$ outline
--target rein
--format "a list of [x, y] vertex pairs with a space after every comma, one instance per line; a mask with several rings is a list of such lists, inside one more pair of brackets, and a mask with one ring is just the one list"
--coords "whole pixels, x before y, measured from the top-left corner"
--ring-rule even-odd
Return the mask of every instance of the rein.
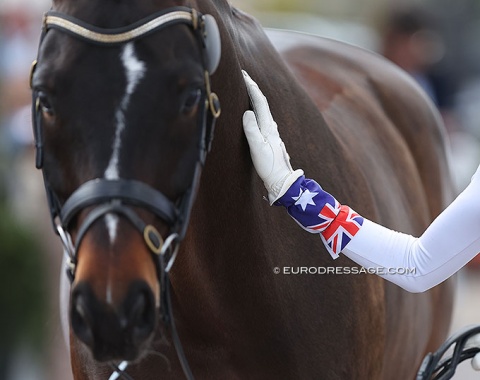
[[[52, 28], [92, 44], [104, 46], [118, 45], [133, 41], [173, 25], [182, 24], [188, 25], [195, 35], [201, 48], [205, 77], [205, 87], [202, 92], [202, 102], [198, 117], [198, 127], [201, 131], [200, 136], [198, 157], [191, 185], [179, 201], [174, 203], [159, 191], [142, 182], [122, 179], [111, 180], [100, 178], [89, 181], [81, 185], [62, 205], [49, 183], [43, 165], [44, 158], [42, 117], [38, 91], [33, 87], [32, 98], [33, 125], [36, 151], [36, 167], [42, 170], [51, 217], [55, 232], [60, 236], [68, 260], [67, 273], [71, 283], [74, 282], [78, 250], [82, 240], [96, 220], [107, 214], [112, 213], [125, 217], [141, 234], [155, 262], [161, 290], [160, 316], [166, 327], [170, 327], [173, 342], [186, 379], [194, 379], [182, 347], [175, 324], [171, 301], [169, 272], [176, 259], [180, 243], [185, 235], [203, 167], [213, 139], [215, 123], [221, 112], [219, 100], [216, 94], [211, 91], [210, 76], [218, 66], [220, 55], [220, 36], [216, 22], [211, 15], [202, 15], [193, 9], [184, 7], [174, 7], [154, 14], [124, 28], [106, 29], [95, 27], [68, 15], [52, 11], [47, 12], [44, 17], [39, 52], [47, 32]], [[153, 225], [147, 225], [130, 206], [143, 207], [168, 224], [171, 233], [165, 240]], [[81, 211], [90, 206], [94, 206], [80, 226], [74, 243], [69, 231], [73, 220]], [[118, 366], [112, 365], [114, 372], [110, 379], [124, 378], [132, 379], [125, 371], [129, 363], [123, 362]], [[37, 61], [32, 64], [31, 83], [35, 72]]]

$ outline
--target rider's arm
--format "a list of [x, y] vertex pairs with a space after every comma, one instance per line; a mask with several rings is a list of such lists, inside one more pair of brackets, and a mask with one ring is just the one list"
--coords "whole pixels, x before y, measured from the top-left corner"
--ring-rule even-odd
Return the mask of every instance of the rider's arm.
[[478, 170], [471, 183], [460, 195], [427, 229], [421, 237], [417, 238], [388, 229], [360, 216], [347, 206], [340, 205], [333, 196], [324, 191], [315, 181], [305, 178], [302, 171], [293, 171], [290, 165], [289, 158], [270, 112], [267, 101], [255, 83], [245, 74], [245, 80], [254, 111], [247, 111], [244, 116], [244, 129], [250, 148], [253, 162], [268, 191], [270, 204], [283, 205], [300, 226], [309, 232], [319, 234], [325, 246], [335, 259], [340, 252], [366, 268], [386, 271], [380, 276], [412, 292], [420, 292], [425, 291], [445, 280], [460, 269], [480, 251], [480, 203], [477, 198], [480, 193], [480, 175]]

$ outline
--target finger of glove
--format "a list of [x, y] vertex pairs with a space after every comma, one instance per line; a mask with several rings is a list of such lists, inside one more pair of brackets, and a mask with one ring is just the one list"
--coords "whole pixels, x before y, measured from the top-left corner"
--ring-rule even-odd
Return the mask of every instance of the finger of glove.
[[256, 117], [253, 111], [246, 111], [243, 116], [243, 126], [245, 135], [250, 146], [254, 143], [264, 143], [265, 139], [260, 130], [257, 122]]
[[476, 371], [480, 371], [480, 353], [477, 353], [474, 357], [471, 362], [472, 368]]
[[251, 157], [258, 175], [265, 181], [265, 178], [269, 176], [272, 171], [275, 162], [274, 158], [275, 154], [272, 147], [260, 132], [254, 113], [251, 111], [245, 111], [243, 118], [244, 131], [250, 148]]
[[250, 148], [252, 159], [259, 175], [265, 180], [265, 176], [270, 176], [275, 166], [279, 166], [291, 172], [292, 171], [283, 141], [278, 137], [270, 136], [267, 138], [262, 135], [259, 129], [255, 114], [251, 111], [245, 111], [243, 118], [243, 122], [244, 132]]
[[242, 71], [250, 100], [252, 106], [257, 118], [258, 124], [263, 135], [265, 136], [269, 135], [274, 124], [273, 116], [271, 114], [267, 99], [259, 88], [256, 82], [254, 82], [246, 72]]

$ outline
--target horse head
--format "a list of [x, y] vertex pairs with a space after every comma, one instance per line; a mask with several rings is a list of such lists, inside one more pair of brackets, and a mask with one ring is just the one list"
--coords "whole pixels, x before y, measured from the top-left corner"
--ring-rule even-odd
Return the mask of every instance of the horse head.
[[37, 150], [37, 167], [42, 168], [53, 221], [69, 257], [69, 274], [72, 281], [70, 309], [70, 321], [73, 332], [89, 349], [97, 361], [135, 360], [142, 354], [154, 335], [159, 318], [160, 305], [165, 302], [161, 295], [166, 273], [173, 262], [179, 243], [185, 234], [191, 208], [219, 109], [218, 97], [210, 90], [210, 76], [216, 69], [220, 56], [220, 39], [215, 20], [178, 1], [137, 2], [119, 1], [78, 1], [58, 0], [46, 15], [37, 61], [32, 72], [34, 127]]

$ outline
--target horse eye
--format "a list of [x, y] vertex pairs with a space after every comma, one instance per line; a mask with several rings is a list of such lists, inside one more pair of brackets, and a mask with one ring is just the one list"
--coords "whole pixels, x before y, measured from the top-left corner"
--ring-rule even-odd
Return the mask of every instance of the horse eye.
[[197, 105], [199, 102], [201, 95], [201, 90], [199, 89], [192, 89], [194, 90], [190, 90], [186, 98], [181, 110], [183, 114], [187, 114], [193, 111], [193, 110]]
[[54, 110], [52, 105], [48, 96], [45, 92], [41, 91], [38, 93], [38, 97], [40, 109], [43, 114], [49, 116], [54, 116]]

